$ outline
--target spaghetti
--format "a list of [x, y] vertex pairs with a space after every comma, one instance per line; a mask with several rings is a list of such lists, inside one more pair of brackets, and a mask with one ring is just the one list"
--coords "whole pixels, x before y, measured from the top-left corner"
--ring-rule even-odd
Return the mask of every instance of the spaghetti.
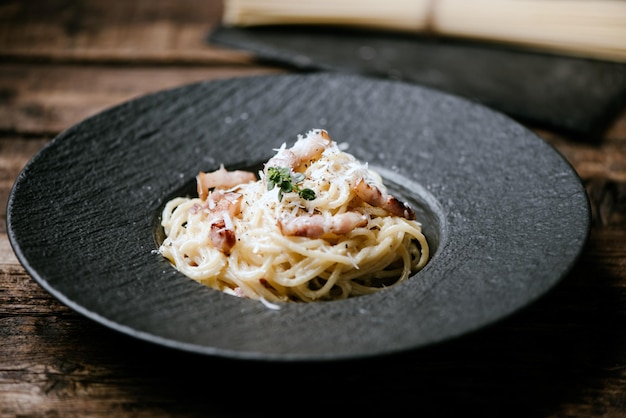
[[167, 203], [162, 214], [162, 223], [166, 238], [158, 250], [183, 274], [210, 287], [238, 296], [261, 300], [265, 302], [334, 300], [373, 293], [383, 288], [405, 280], [425, 266], [429, 256], [428, 244], [412, 209], [388, 193], [379, 175], [339, 147], [324, 130], [317, 129], [300, 136], [291, 148], [281, 147], [258, 174], [241, 171], [228, 171], [223, 167], [211, 173], [198, 173], [198, 197], [177, 197]]

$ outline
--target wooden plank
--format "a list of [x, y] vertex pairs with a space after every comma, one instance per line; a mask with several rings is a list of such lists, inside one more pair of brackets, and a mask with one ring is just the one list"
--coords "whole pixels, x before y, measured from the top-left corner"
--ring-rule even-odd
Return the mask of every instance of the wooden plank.
[[249, 53], [212, 46], [206, 42], [207, 36], [221, 19], [222, 1], [192, 0], [171, 1], [167, 0], [137, 0], [131, 1], [109, 0], [88, 0], [72, 2], [61, 0], [48, 0], [44, 2], [25, 2], [17, 0], [10, 0], [0, 4], [0, 57], [7, 59], [18, 59], [90, 62], [108, 62], [183, 63], [225, 63], [229, 64], [248, 63], [253, 59]]
[[144, 94], [199, 81], [277, 73], [284, 71], [268, 67], [241, 67], [237, 66], [201, 67], [193, 66], [135, 67], [63, 65], [54, 65], [42, 66], [31, 64], [0, 64], [0, 130], [25, 134], [55, 134], [104, 109]]
[[579, 176], [586, 179], [603, 179], [616, 182], [626, 182], [626, 139], [622, 140], [606, 141], [594, 144], [588, 143], [576, 143], [561, 137], [553, 136], [543, 136], [574, 166]]
[[27, 138], [23, 138], [12, 136], [0, 136], [0, 272], [7, 265], [15, 265], [17, 260], [14, 257], [6, 236], [1, 234], [6, 234], [6, 209], [8, 197], [12, 186], [19, 173], [26, 164], [32, 157], [38, 151], [49, 141], [49, 137]]
[[537, 135], [541, 137], [554, 146], [573, 166], [581, 178], [589, 180], [594, 179], [603, 179], [607, 181], [621, 183], [626, 182], [626, 106], [617, 115], [614, 120], [607, 128], [601, 140], [590, 141], [574, 140], [558, 133], [542, 129], [533, 129]]

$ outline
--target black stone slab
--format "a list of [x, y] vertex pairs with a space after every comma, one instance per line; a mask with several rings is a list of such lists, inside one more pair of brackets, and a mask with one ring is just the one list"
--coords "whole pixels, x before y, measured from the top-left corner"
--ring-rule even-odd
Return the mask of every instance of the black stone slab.
[[312, 26], [270, 26], [252, 28], [220, 27], [208, 36], [211, 43], [251, 51], [262, 59], [307, 70], [328, 70], [355, 73], [402, 80], [435, 88], [471, 99], [506, 113], [522, 121], [560, 130], [588, 139], [596, 139], [626, 101], [626, 64], [545, 54], [487, 44], [447, 39], [438, 39], [376, 31], [353, 30]]

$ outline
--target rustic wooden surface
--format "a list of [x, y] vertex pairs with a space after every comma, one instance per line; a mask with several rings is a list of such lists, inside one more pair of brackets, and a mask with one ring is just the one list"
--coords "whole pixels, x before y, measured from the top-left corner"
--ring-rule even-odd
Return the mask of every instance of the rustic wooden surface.
[[6, 231], [6, 200], [13, 182], [26, 162], [60, 131], [98, 111], [141, 94], [199, 80], [285, 72], [279, 68], [262, 65], [245, 53], [212, 47], [204, 42], [205, 35], [220, 20], [221, 2], [206, 0], [69, 1], [57, 0], [29, 2], [11, 0], [0, 2], [0, 417], [153, 417], [186, 416], [219, 417], [312, 413], [329, 414], [340, 408], [355, 416], [360, 413], [419, 414], [426, 416], [467, 416], [469, 411], [485, 416], [572, 417], [626, 417], [626, 109], [614, 120], [601, 141], [586, 142], [541, 129], [534, 130], [561, 151], [581, 176], [590, 197], [593, 223], [588, 244], [572, 272], [549, 294], [525, 310], [485, 330], [436, 347], [383, 359], [314, 365], [246, 363], [207, 358], [171, 351], [122, 336], [74, 313], [38, 286], [26, 273], [11, 250]]

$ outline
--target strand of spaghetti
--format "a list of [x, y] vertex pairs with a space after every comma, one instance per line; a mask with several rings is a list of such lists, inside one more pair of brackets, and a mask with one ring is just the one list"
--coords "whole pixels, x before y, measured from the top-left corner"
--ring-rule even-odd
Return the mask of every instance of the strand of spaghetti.
[[[313, 203], [317, 205], [331, 209], [345, 208], [345, 203], [348, 199], [351, 193], [350, 185], [346, 183], [336, 183], [328, 182], [328, 188], [319, 193], [319, 196]], [[305, 182], [305, 186], [309, 185]]]
[[317, 290], [313, 290], [306, 288], [302, 288], [302, 294], [306, 297], [311, 300], [315, 300], [320, 298], [331, 292], [332, 288], [335, 287], [342, 271], [338, 268], [335, 268], [330, 275], [323, 286]]
[[420, 229], [414, 227], [403, 221], [388, 227], [381, 230], [381, 237], [383, 237], [400, 232], [403, 232], [409, 234], [419, 241], [423, 249], [422, 252], [423, 257], [426, 261], [428, 258], [428, 245]]
[[286, 237], [281, 235], [276, 237], [278, 244], [284, 248], [290, 248], [290, 250], [301, 255], [301, 256], [327, 262], [330, 261], [341, 264], [352, 265], [352, 260], [347, 256], [333, 251], [331, 247], [330, 250], [323, 239], [310, 239], [298, 237]]
[[379, 258], [375, 258], [368, 260], [368, 263], [357, 270], [348, 271], [343, 274], [345, 275], [344, 279], [348, 280], [352, 280], [362, 278], [376, 278], [377, 273], [384, 270], [389, 265], [397, 260], [397, 253], [390, 253], [386, 254], [381, 252], [381, 256]]
[[317, 260], [317, 262], [313, 262], [303, 261], [293, 268], [289, 270], [289, 274], [280, 274], [273, 278], [272, 282], [275, 282], [286, 287], [293, 287], [302, 285], [319, 276], [321, 273], [332, 265], [332, 263]]
[[[176, 198], [167, 203], [163, 213], [164, 213], [162, 223], [164, 227], [164, 232], [170, 237], [174, 232], [170, 229], [175, 225], [182, 225], [185, 221], [188, 214], [188, 209], [193, 205], [193, 201], [183, 198]], [[180, 208], [180, 210], [175, 210]]]
[[231, 277], [232, 272], [236, 271], [238, 280], [247, 282], [258, 281], [265, 278], [273, 265], [275, 264], [275, 260], [271, 257], [264, 258], [262, 264], [251, 264], [246, 262], [245, 258], [241, 257], [234, 253], [235, 263], [229, 270], [229, 274], [225, 277]]

